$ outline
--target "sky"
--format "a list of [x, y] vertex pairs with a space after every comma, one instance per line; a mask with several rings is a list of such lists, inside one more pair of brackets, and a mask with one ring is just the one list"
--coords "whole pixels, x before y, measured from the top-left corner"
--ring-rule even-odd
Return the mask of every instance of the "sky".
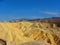
[[28, 19], [32, 19], [41, 18], [45, 18], [56, 17], [60, 17], [60, 0], [0, 0], [0, 21], [7, 20], [20, 19], [24, 18], [25, 20], [25, 18]]

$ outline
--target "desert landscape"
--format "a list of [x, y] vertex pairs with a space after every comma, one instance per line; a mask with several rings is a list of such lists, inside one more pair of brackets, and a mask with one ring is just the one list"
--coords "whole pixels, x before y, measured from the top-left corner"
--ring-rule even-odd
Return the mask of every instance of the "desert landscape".
[[60, 45], [60, 0], [0, 0], [0, 45]]
[[[8, 21], [0, 22], [0, 43], [3, 45], [60, 45], [60, 21], [59, 23], [60, 19], [60, 18], [55, 18], [57, 17], [53, 18], [42, 19], [28, 20], [14, 20]], [[6, 44], [3, 44], [4, 43]]]

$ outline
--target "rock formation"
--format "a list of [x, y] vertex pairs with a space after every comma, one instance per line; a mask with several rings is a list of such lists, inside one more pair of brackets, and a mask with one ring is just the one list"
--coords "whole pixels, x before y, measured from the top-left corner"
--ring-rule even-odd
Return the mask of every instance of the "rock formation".
[[[43, 20], [43, 19], [38, 19], [38, 20], [16, 20], [16, 21], [0, 22], [0, 39], [2, 39], [3, 40], [6, 41], [6, 45], [20, 45], [21, 43], [25, 43], [25, 42], [38, 41], [40, 42], [40, 41], [44, 41], [47, 42], [48, 44], [50, 44], [50, 45], [60, 45], [60, 27], [59, 27], [60, 25], [59, 24], [60, 24], [60, 22], [59, 22], [56, 20], [57, 22], [51, 21], [50, 19], [48, 19], [46, 21], [44, 21], [45, 19]], [[52, 20], [55, 20], [55, 18], [52, 19]], [[50, 22], [48, 22], [50, 20]], [[59, 20], [60, 21], [60, 20]], [[58, 22], [58, 23], [57, 22]], [[1, 42], [0, 42], [1, 43]]]

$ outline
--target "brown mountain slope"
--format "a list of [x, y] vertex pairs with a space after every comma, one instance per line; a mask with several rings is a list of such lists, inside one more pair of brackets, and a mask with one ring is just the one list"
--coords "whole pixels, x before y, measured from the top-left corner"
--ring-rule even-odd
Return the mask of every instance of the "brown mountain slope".
[[32, 20], [29, 21], [27, 20], [23, 20], [21, 21], [17, 22], [19, 21], [15, 22], [13, 20], [13, 24], [12, 22], [0, 22], [0, 39], [4, 40], [5, 42], [6, 40], [7, 45], [20, 45], [22, 43], [34, 41], [40, 41], [38, 42], [43, 41], [44, 41], [50, 44], [51, 45], [60, 45], [60, 28], [58, 27], [57, 26], [55, 23], [43, 22], [42, 22], [39, 20], [30, 21]]

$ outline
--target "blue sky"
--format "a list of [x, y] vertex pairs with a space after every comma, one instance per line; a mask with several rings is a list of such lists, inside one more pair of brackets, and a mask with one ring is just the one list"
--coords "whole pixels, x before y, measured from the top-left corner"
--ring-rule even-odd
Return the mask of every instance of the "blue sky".
[[33, 19], [37, 18], [41, 18], [54, 17], [60, 17], [60, 0], [0, 0], [0, 21], [5, 20], [19, 19], [24, 18], [28, 18], [31, 19], [29, 18]]

